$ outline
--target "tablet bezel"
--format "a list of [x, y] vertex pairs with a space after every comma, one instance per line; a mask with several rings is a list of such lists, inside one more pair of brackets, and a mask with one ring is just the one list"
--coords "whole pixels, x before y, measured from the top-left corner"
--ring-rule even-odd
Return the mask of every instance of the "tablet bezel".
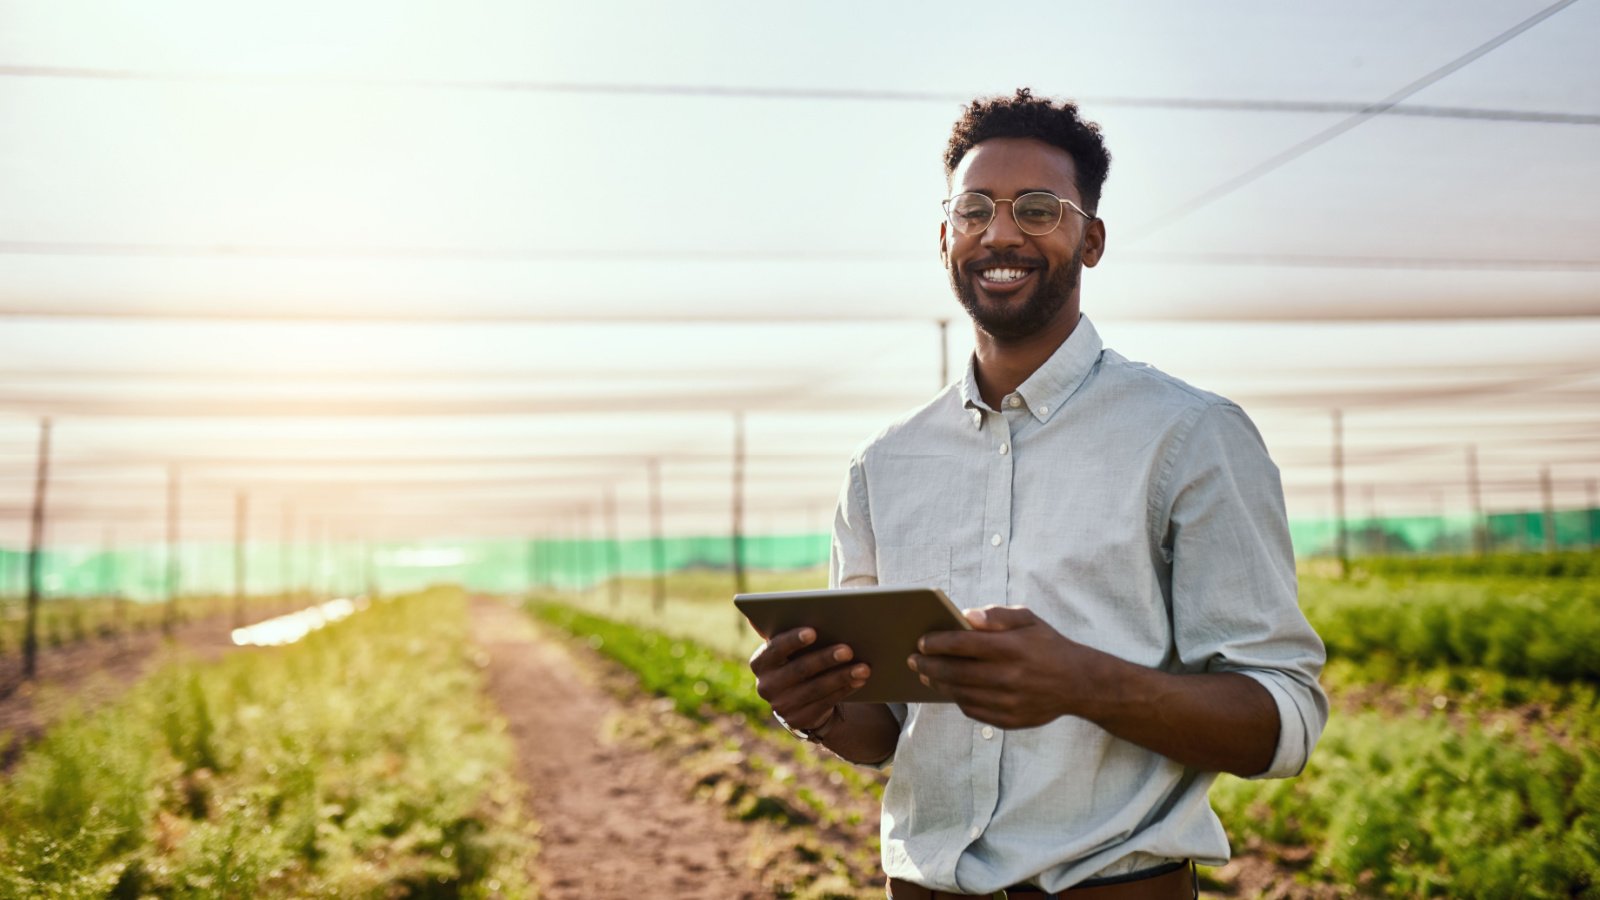
[[843, 702], [953, 702], [947, 696], [921, 683], [917, 675], [906, 666], [906, 658], [916, 651], [916, 641], [932, 630], [972, 630], [972, 626], [943, 592], [937, 588], [901, 586], [737, 594], [733, 602], [762, 637], [808, 625], [816, 630], [819, 638], [812, 646], [821, 650], [843, 642], [853, 648], [854, 660], [870, 664], [872, 672], [866, 684]]

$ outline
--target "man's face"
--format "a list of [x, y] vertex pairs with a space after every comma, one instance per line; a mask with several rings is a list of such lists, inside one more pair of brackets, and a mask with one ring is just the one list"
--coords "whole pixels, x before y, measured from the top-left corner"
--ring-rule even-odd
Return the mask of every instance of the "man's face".
[[[981, 331], [1002, 342], [1024, 339], [1055, 327], [1069, 330], [1078, 317], [1078, 285], [1081, 266], [1097, 264], [1103, 244], [1103, 227], [1066, 208], [1058, 228], [1043, 236], [1028, 235], [1018, 228], [1009, 203], [998, 203], [993, 221], [983, 233], [968, 235], [944, 227], [940, 243], [956, 296]], [[1045, 191], [1083, 206], [1075, 181], [1075, 165], [1066, 151], [1029, 138], [996, 138], [980, 142], [965, 155], [951, 176], [950, 196], [969, 191], [984, 194], [995, 200], [1011, 200], [1028, 192]]]

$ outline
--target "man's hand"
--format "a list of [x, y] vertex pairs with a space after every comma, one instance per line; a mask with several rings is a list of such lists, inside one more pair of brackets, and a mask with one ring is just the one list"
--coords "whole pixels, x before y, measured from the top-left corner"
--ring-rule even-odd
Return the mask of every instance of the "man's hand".
[[757, 691], [783, 720], [796, 728], [812, 731], [820, 728], [834, 716], [837, 705], [865, 684], [871, 670], [866, 664], [849, 665], [853, 655], [851, 648], [843, 644], [822, 648], [811, 648], [816, 639], [815, 629], [801, 628], [778, 633], [756, 650], [748, 662], [757, 679]]
[[1085, 654], [1095, 652], [1067, 638], [1024, 607], [990, 607], [965, 612], [975, 631], [943, 631], [929, 633], [919, 640], [919, 653], [908, 657], [908, 665], [919, 674], [921, 681], [952, 698], [969, 718], [1007, 729], [1027, 728], [1042, 725], [1070, 712], [1069, 693], [1075, 682], [1074, 672], [1086, 662]]
[[1265, 772], [1273, 758], [1280, 727], [1276, 701], [1260, 683], [1239, 672], [1176, 674], [1138, 665], [1065, 637], [1024, 607], [990, 607], [965, 613], [976, 630], [935, 632], [924, 636], [908, 662], [924, 682], [953, 698], [968, 717], [1007, 729], [1037, 727], [1067, 714], [1087, 719], [1115, 735], [1198, 770], [1229, 772], [1243, 777]]

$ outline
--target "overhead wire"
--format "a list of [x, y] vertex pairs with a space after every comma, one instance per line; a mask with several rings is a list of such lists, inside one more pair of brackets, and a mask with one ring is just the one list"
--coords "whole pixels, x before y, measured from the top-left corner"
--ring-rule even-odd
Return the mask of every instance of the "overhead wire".
[[1467, 66], [1572, 5], [1577, 0], [1558, 0], [1479, 45], [1388, 95], [1238, 174], [1182, 202], [1151, 220], [1131, 229], [1123, 239], [1132, 242], [1146, 237], [1234, 192], [1380, 115], [1390, 112], [1404, 100]]

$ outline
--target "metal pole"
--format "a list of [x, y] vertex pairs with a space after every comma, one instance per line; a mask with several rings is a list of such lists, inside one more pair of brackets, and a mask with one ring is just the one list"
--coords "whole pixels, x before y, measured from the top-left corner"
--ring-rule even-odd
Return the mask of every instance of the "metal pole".
[[279, 560], [280, 568], [280, 592], [285, 601], [293, 594], [292, 567], [293, 526], [293, 510], [291, 504], [285, 499], [283, 506], [283, 513]]
[[241, 627], [245, 626], [246, 578], [246, 556], [245, 552], [247, 536], [248, 498], [245, 491], [236, 491], [235, 514], [234, 583], [234, 627]]
[[365, 584], [365, 594], [369, 600], [377, 600], [379, 591], [376, 568], [376, 548], [369, 537], [363, 539], [362, 544]]
[[112, 631], [120, 640], [126, 630], [126, 600], [124, 592], [120, 590], [120, 573], [116, 558], [116, 540], [114, 528], [107, 526], [104, 539], [106, 564], [105, 577], [106, 591], [110, 596], [112, 604]]
[[179, 522], [180, 518], [179, 469], [178, 464], [171, 464], [168, 470], [167, 541], [167, 605], [164, 611], [162, 626], [163, 632], [170, 635], [177, 621], [181, 571], [179, 557]]
[[1473, 544], [1476, 555], [1483, 556], [1488, 552], [1488, 530], [1484, 512], [1476, 445], [1468, 445], [1466, 452], [1468, 487], [1473, 516], [1472, 527]]
[[605, 512], [607, 535], [608, 570], [610, 574], [609, 591], [610, 606], [615, 609], [621, 605], [622, 576], [620, 554], [620, 541], [618, 532], [617, 513], [614, 488], [608, 488], [605, 497]]
[[1540, 468], [1540, 480], [1542, 499], [1542, 520], [1544, 535], [1545, 552], [1552, 554], [1556, 552], [1558, 548], [1555, 526], [1555, 521], [1553, 501], [1553, 488], [1549, 466], [1545, 465]]
[[1600, 508], [1597, 508], [1597, 479], [1589, 479], [1585, 481], [1586, 491], [1587, 519], [1588, 542], [1591, 549], [1600, 548]]
[[940, 381], [938, 387], [941, 389], [949, 383], [949, 379], [948, 319], [940, 319], [938, 322], [940, 338]]
[[1336, 524], [1336, 552], [1340, 565], [1340, 577], [1348, 577], [1350, 571], [1344, 473], [1344, 457], [1342, 411], [1335, 408], [1332, 412], [1333, 434], [1332, 461], [1334, 478], [1333, 489]]
[[321, 520], [313, 517], [309, 523], [306, 546], [307, 563], [306, 582], [306, 592], [311, 602], [316, 602], [321, 580], [322, 552], [322, 543], [319, 536], [323, 527]]
[[666, 574], [665, 551], [662, 532], [662, 506], [659, 459], [651, 458], [648, 462], [650, 512], [652, 543], [652, 566], [654, 574], [652, 604], [654, 612], [658, 615], [664, 611], [666, 592]]
[[50, 447], [51, 421], [46, 418], [41, 421], [40, 441], [37, 462], [34, 501], [32, 509], [30, 540], [27, 570], [27, 592], [23, 647], [24, 662], [23, 677], [29, 680], [36, 678], [38, 642], [37, 632], [39, 603], [41, 598], [41, 578], [42, 548], [46, 518], [45, 513]]
[[743, 502], [745, 455], [745, 442], [744, 419], [742, 412], [734, 412], [733, 484], [732, 489], [732, 562], [736, 593], [747, 593], [747, 581], [743, 556]]

